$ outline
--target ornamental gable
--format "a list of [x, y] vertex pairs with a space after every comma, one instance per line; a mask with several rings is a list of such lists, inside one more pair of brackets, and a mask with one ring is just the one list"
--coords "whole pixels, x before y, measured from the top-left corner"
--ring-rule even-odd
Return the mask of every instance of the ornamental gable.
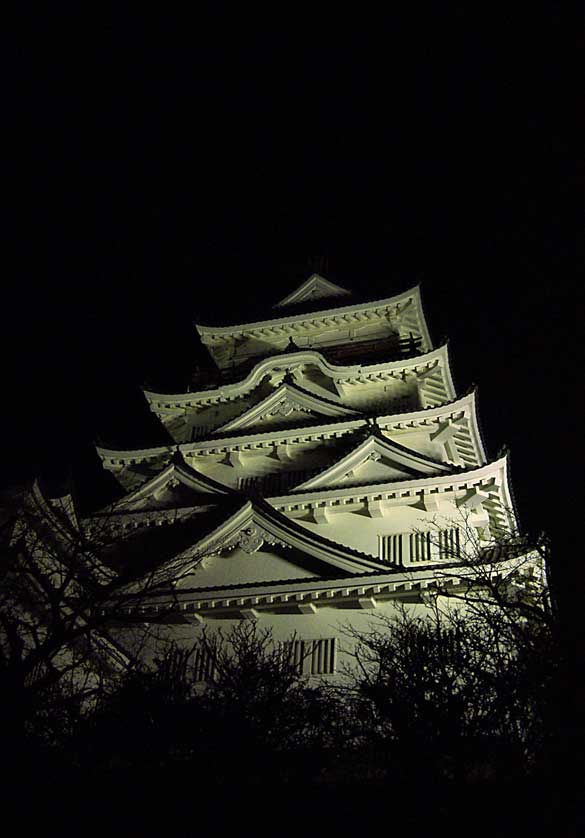
[[[221, 585], [242, 584], [241, 574], [245, 570], [249, 577], [247, 581], [258, 583], [263, 581], [260, 568], [266, 569], [267, 556], [281, 556], [274, 573], [287, 572], [283, 579], [309, 578], [336, 578], [359, 573], [385, 570], [385, 566], [369, 556], [312, 533], [300, 524], [290, 520], [264, 501], [251, 501], [241, 497], [240, 503], [231, 515], [234, 504], [231, 500], [225, 506], [226, 513], [222, 515], [222, 506], [207, 514], [211, 520], [221, 521], [205, 534], [195, 537], [156, 571], [156, 582], [175, 580], [188, 575], [196, 580], [200, 567], [213, 567], [208, 562], [212, 557], [227, 555], [237, 549], [238, 561], [233, 565], [235, 576], [230, 582], [229, 564], [217, 564], [213, 574], [202, 577], [210, 586], [215, 574]], [[262, 561], [256, 565], [243, 561], [242, 553], [251, 555], [262, 551]], [[183, 527], [186, 533], [198, 524], [195, 515]]]
[[311, 558], [281, 546], [272, 547], [264, 542], [263, 535], [257, 528], [249, 527], [240, 534], [239, 542], [232, 548], [221, 550], [216, 554], [201, 560], [192, 571], [181, 579], [181, 588], [194, 588], [201, 589], [218, 588], [225, 589], [229, 587], [278, 581], [291, 581], [299, 579], [309, 579], [322, 576], [315, 567], [310, 568]]
[[247, 410], [239, 416], [220, 426], [215, 431], [225, 433], [245, 429], [260, 428], [265, 425], [285, 424], [294, 426], [300, 422], [316, 422], [328, 418], [354, 417], [359, 416], [359, 412], [314, 394], [291, 383], [285, 383], [260, 402]]
[[170, 464], [156, 475], [109, 508], [110, 513], [118, 513], [131, 512], [154, 509], [169, 509], [190, 507], [220, 499], [230, 494], [231, 490], [193, 468], [186, 463], [179, 451], [172, 458]]
[[298, 486], [299, 490], [326, 488], [367, 483], [376, 483], [393, 482], [403, 479], [421, 478], [449, 472], [450, 468], [443, 463], [434, 461], [418, 452], [376, 434], [370, 434], [367, 439], [359, 444], [347, 455], [319, 474]]

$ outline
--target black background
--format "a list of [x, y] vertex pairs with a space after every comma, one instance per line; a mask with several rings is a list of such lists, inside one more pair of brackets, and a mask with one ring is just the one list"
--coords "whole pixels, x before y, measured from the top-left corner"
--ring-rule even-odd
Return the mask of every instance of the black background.
[[102, 473], [92, 443], [139, 444], [154, 428], [136, 433], [146, 411], [138, 388], [145, 382], [173, 390], [198, 355], [192, 321], [240, 322], [292, 290], [325, 258], [325, 276], [369, 298], [386, 297], [419, 283], [434, 344], [448, 336], [457, 393], [477, 382], [481, 424], [490, 457], [509, 444], [515, 500], [525, 529], [556, 534], [558, 562], [568, 580], [581, 561], [582, 453], [581, 292], [575, 269], [577, 170], [571, 148], [572, 43], [554, 3], [529, 15], [435, 3], [381, 18], [366, 8], [343, 19], [338, 9], [239, 11], [220, 5], [183, 18], [119, 12], [111, 15], [37, 10], [18, 22], [8, 51], [10, 106], [5, 131], [14, 138], [13, 152], [4, 159], [8, 185], [4, 328], [3, 482], [34, 472], [52, 473], [71, 463], [76, 480], [91, 484]]

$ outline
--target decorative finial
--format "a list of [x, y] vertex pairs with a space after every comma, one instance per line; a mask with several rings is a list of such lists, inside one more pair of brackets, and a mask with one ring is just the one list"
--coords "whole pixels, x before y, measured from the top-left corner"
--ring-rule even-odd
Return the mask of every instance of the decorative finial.
[[310, 256], [307, 261], [309, 266], [313, 273], [325, 278], [329, 272], [329, 257], [327, 251], [316, 256]]

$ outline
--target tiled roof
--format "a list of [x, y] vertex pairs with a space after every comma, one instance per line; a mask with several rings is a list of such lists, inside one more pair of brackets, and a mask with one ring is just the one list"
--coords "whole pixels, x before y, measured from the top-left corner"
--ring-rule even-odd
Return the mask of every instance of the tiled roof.
[[[326, 297], [321, 297], [299, 303], [294, 303], [279, 307], [268, 305], [256, 306], [245, 312], [246, 322], [260, 322], [266, 320], [275, 320], [297, 315], [308, 314], [339, 308], [350, 305], [367, 305], [370, 300], [352, 292], [351, 296], [345, 295]], [[219, 322], [212, 322], [208, 320], [198, 322], [199, 325], [214, 326], [226, 325]]]
[[[419, 288], [418, 284], [390, 296], [378, 299], [360, 299], [357, 295], [337, 297], [323, 297], [316, 300], [317, 308], [308, 312], [301, 311], [297, 315], [292, 312], [293, 305], [280, 308], [271, 308], [267, 310], [263, 307], [256, 311], [251, 311], [245, 321], [238, 324], [204, 323], [200, 320], [193, 325], [200, 326], [207, 328], [230, 329], [238, 329], [242, 327], [247, 327], [254, 323], [269, 322], [289, 319], [296, 316], [302, 317], [305, 313], [314, 314], [325, 313], [334, 309], [375, 307], [388, 304], [393, 300], [406, 297], [410, 294], [419, 294]], [[261, 319], [249, 319], [258, 315]]]
[[[403, 414], [421, 414], [444, 409], [447, 413], [450, 406], [463, 398], [459, 396], [440, 405], [430, 405], [409, 409], [394, 413], [380, 413], [379, 409], [371, 413], [364, 412], [362, 416], [350, 417], [327, 417], [328, 421], [320, 424], [319, 427], [340, 424], [344, 422], [359, 421], [369, 418], [396, 417], [396, 421], [400, 421], [399, 417]], [[200, 438], [188, 443], [182, 443], [181, 446], [209, 442], [214, 442], [239, 436], [253, 436], [267, 433], [267, 429], [261, 429], [253, 431], [247, 429], [245, 434], [238, 430], [231, 432]], [[307, 430], [307, 426], [303, 423], [295, 423], [283, 428], [274, 428], [275, 434], [285, 430], [290, 432]], [[162, 442], [152, 448], [169, 450], [176, 448], [177, 443]], [[107, 448], [112, 451], [128, 452], [150, 450], [141, 447], [130, 449]], [[105, 449], [106, 445], [98, 445], [96, 447]], [[161, 450], [160, 455], [164, 455], [165, 451]], [[311, 419], [312, 427], [316, 424]]]
[[[217, 590], [225, 590], [251, 588], [268, 586], [272, 587], [293, 584], [303, 584], [311, 581], [310, 577], [290, 578], [278, 580], [260, 580], [251, 582], [228, 585], [204, 587], [181, 588], [181, 594], [201, 592], [211, 592]], [[354, 575], [356, 579], [368, 576], [375, 577], [401, 573], [404, 573], [404, 568], [399, 566], [394, 567], [388, 564], [387, 569], [381, 570], [362, 571], [354, 574], [343, 574], [327, 576], [315, 576], [312, 579], [321, 582], [344, 580], [351, 580]], [[442, 565], [441, 569], [448, 567], [447, 565]], [[368, 558], [373, 559], [370, 555]]]

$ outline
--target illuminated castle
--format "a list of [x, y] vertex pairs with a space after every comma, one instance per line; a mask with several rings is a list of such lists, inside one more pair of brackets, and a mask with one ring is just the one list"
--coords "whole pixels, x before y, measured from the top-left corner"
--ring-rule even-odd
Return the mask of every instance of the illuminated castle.
[[[123, 498], [85, 521], [90, 528], [105, 517], [126, 546], [126, 568], [138, 577], [148, 571], [156, 586], [136, 603], [136, 616], [143, 620], [164, 618], [177, 636], [192, 642], [205, 625], [210, 632], [249, 618], [271, 629], [275, 640], [285, 642], [294, 634], [293, 656], [306, 674], [329, 675], [339, 666], [343, 625], [365, 626], [371, 614], [391, 614], [396, 600], [414, 609], [424, 609], [427, 593], [459, 584], [455, 576], [447, 582], [444, 570], [464, 550], [471, 534], [481, 542], [516, 528], [504, 456], [488, 463], [477, 424], [475, 392], [460, 396], [454, 391], [447, 346], [432, 347], [418, 287], [383, 299], [359, 302], [352, 293], [315, 274], [274, 306], [264, 320], [233, 325], [196, 327], [216, 373], [199, 373], [190, 392], [176, 394], [144, 393], [150, 406], [174, 442], [141, 450], [97, 449], [101, 459], [126, 492]], [[209, 672], [202, 663], [201, 680]]]

